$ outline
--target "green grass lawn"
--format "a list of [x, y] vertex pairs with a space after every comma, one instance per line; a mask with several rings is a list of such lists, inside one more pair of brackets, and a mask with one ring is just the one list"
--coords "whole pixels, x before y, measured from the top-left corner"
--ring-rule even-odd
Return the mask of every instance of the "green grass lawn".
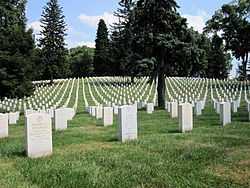
[[224, 128], [219, 126], [219, 116], [212, 110], [209, 104], [201, 117], [195, 118], [194, 125], [194, 130], [190, 133], [182, 134], [178, 132], [178, 123], [177, 119], [171, 119], [167, 112], [160, 110], [151, 115], [147, 115], [145, 111], [140, 111], [138, 115], [139, 127], [139, 140], [122, 144], [117, 141], [117, 119], [113, 126], [104, 128], [98, 125], [101, 124], [81, 110], [74, 119], [69, 123], [69, 127], [65, 132], [53, 132], [53, 156], [34, 160], [26, 158], [24, 150], [24, 122], [22, 119], [19, 124], [10, 127], [10, 138], [0, 140], [0, 187], [42, 187], [46, 188], [51, 187], [112, 187], [116, 188], [121, 187], [209, 187], [250, 187], [250, 123], [247, 121], [248, 115], [245, 111], [245, 106], [242, 106], [239, 112], [233, 116], [233, 123]]

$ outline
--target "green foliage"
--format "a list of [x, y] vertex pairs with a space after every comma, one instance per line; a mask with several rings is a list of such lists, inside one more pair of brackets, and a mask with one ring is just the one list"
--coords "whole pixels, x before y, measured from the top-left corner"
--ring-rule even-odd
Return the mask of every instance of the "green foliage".
[[47, 5], [44, 9], [41, 20], [42, 26], [41, 37], [39, 45], [42, 49], [42, 61], [45, 68], [44, 76], [48, 79], [52, 80], [56, 78], [66, 78], [69, 74], [69, 65], [67, 61], [66, 62], [67, 51], [65, 48], [66, 25], [64, 20], [65, 16], [63, 14], [62, 8], [58, 5], [58, 0], [50, 0]]
[[231, 61], [232, 59], [230, 53], [225, 53], [225, 51], [223, 43], [223, 39], [217, 35], [214, 35], [212, 38], [210, 49], [208, 51], [208, 60], [207, 75], [205, 75], [209, 78], [220, 78], [220, 79], [228, 77], [229, 71], [227, 71], [231, 69]]
[[114, 23], [112, 27], [111, 39], [110, 44], [110, 55], [111, 67], [114, 67], [115, 70], [113, 71], [115, 75], [128, 75], [133, 76], [135, 73], [135, 68], [133, 64], [133, 54], [132, 47], [133, 33], [132, 29], [133, 9], [136, 3], [132, 0], [121, 0], [119, 3], [119, 7], [115, 13], [114, 14], [117, 18], [119, 20], [118, 23]]
[[95, 39], [96, 45], [94, 59], [94, 67], [95, 75], [99, 76], [108, 75], [109, 75], [111, 71], [110, 72], [109, 53], [109, 44], [108, 33], [108, 29], [103, 19], [102, 18], [99, 22], [97, 32], [96, 41]]
[[[151, 73], [152, 79], [158, 78], [158, 103], [161, 108], [165, 105], [165, 84], [164, 79], [166, 75], [172, 74], [177, 71], [172, 72], [172, 69], [175, 68], [176, 63], [180, 61], [180, 57], [185, 57], [185, 52], [190, 48], [190, 44], [186, 42], [186, 35], [187, 29], [186, 20], [180, 16], [177, 10], [178, 7], [176, 2], [173, 0], [138, 0], [134, 12], [134, 17], [132, 25], [134, 36], [132, 47], [134, 54], [134, 62], [139, 63], [139, 64], [134, 67], [152, 67], [150, 71]], [[145, 59], [149, 59], [141, 61], [140, 58]], [[144, 63], [140, 65], [140, 61]], [[182, 54], [182, 56], [178, 55]], [[175, 61], [178, 59], [179, 61]]]
[[83, 47], [78, 47], [70, 49], [69, 51], [68, 60], [70, 65], [71, 71], [71, 76], [74, 77], [87, 77], [93, 75], [94, 68], [93, 65], [94, 49], [86, 47], [87, 46], [81, 46]]
[[[179, 8], [175, 0], [140, 0], [136, 1], [128, 0], [120, 0], [118, 9], [114, 15], [118, 17], [119, 22], [113, 25], [113, 29], [111, 35], [110, 50], [110, 68], [119, 75], [136, 76], [150, 75], [152, 79], [158, 79], [158, 103], [162, 108], [164, 105], [165, 87], [164, 76], [178, 76], [203, 77], [207, 76], [219, 78], [224, 78], [228, 76], [231, 60], [230, 56], [224, 52], [225, 48], [222, 42], [219, 47], [215, 46], [214, 42], [204, 34], [201, 34], [187, 27], [186, 19], [181, 17], [177, 10]], [[217, 49], [218, 51], [214, 53]]]
[[241, 0], [237, 0], [232, 3], [223, 5], [221, 9], [215, 12], [212, 18], [207, 22], [206, 27], [206, 32], [211, 32], [215, 33], [222, 32], [222, 38], [226, 44], [225, 50], [230, 50], [235, 58], [242, 61], [241, 68], [241, 77], [246, 80], [247, 76], [247, 67], [249, 63], [249, 59], [250, 45], [250, 33], [249, 10], [249, 1]]
[[0, 97], [20, 98], [31, 94], [33, 88], [31, 80], [33, 75], [32, 68], [32, 60], [31, 56], [34, 48], [34, 41], [32, 37], [32, 30], [26, 31], [25, 8], [26, 1], [22, 0], [18, 0], [12, 1], [6, 0], [0, 2], [0, 68]]
[[42, 55], [42, 49], [37, 47], [33, 50], [33, 52], [31, 56], [33, 64], [32, 68], [33, 72], [32, 80], [44, 80], [48, 79], [46, 72], [45, 74], [46, 67], [44, 66]]

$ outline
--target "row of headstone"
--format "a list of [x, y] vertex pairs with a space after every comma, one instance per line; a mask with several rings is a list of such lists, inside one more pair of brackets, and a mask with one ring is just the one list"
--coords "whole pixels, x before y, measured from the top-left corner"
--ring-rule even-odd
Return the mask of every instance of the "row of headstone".
[[171, 118], [178, 118], [179, 122], [179, 128], [180, 132], [184, 133], [187, 132], [192, 131], [193, 127], [193, 105], [190, 103], [179, 103], [175, 101], [171, 102], [166, 102], [166, 104], [165, 108], [170, 114]]
[[[118, 138], [121, 142], [125, 142], [125, 141], [137, 139], [138, 134], [137, 119], [137, 105], [123, 105], [125, 106], [120, 106], [117, 108], [118, 112]], [[97, 119], [102, 119], [103, 126], [106, 126], [113, 125], [113, 121], [114, 109], [113, 107], [91, 106], [86, 108], [86, 109], [92, 117], [94, 117]]]
[[[114, 83], [115, 78], [108, 78], [104, 77], [106, 78], [89, 78], [84, 81], [88, 84], [87, 85], [88, 91], [90, 95], [91, 99], [90, 100], [94, 102], [91, 105], [84, 98], [86, 106], [98, 106], [102, 104], [109, 106], [117, 105], [118, 106], [128, 104], [133, 104], [136, 102], [144, 101], [147, 103], [150, 101], [155, 103], [157, 98], [155, 85], [153, 82], [151, 85], [147, 83], [148, 78], [142, 78], [139, 83], [138, 81], [134, 84], [128, 85], [119, 83], [115, 85], [115, 86], [110, 83]], [[90, 87], [90, 83], [92, 83], [92, 87]], [[96, 96], [93, 94], [95, 92]], [[84, 87], [84, 91], [86, 90]], [[119, 79], [122, 80], [124, 79]]]
[[[71, 97], [75, 79], [66, 79], [62, 80], [55, 80], [54, 84], [49, 86], [44, 84], [47, 81], [43, 82], [34, 82], [34, 84], [40, 84], [37, 86], [35, 86], [35, 90], [32, 96], [28, 97], [24, 97], [23, 99], [12, 99], [4, 98], [4, 100], [0, 102], [0, 109], [1, 109], [6, 112], [19, 112], [17, 111], [23, 112], [28, 109], [33, 109], [37, 111], [42, 110], [46, 110], [52, 108], [60, 108], [58, 107], [63, 106], [67, 107], [68, 106], [64, 104], [68, 104]], [[80, 79], [77, 79], [77, 90], [76, 99], [78, 95], [79, 85]], [[67, 96], [64, 96], [67, 94], [70, 84], [71, 86], [70, 91]], [[74, 105], [75, 110], [77, 107], [77, 101]], [[66, 98], [66, 101], [62, 101], [65, 99]]]
[[[35, 158], [47, 156], [51, 155], [53, 150], [52, 143], [52, 119], [50, 115], [50, 114], [42, 112], [35, 112], [31, 113], [27, 113], [25, 119], [26, 141], [26, 148], [27, 156], [33, 158]], [[74, 117], [75, 113], [74, 109], [70, 108], [62, 108], [54, 110], [55, 116], [54, 114], [55, 120], [55, 129], [58, 130], [63, 130], [67, 129], [67, 121], [72, 119]]]

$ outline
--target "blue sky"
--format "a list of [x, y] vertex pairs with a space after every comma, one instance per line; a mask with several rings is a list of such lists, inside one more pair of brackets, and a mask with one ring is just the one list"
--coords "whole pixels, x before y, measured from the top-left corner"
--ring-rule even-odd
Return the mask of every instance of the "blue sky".
[[[63, 9], [65, 15], [68, 29], [68, 35], [66, 40], [68, 47], [74, 47], [80, 45], [87, 45], [93, 47], [96, 33], [96, 29], [99, 18], [103, 18], [108, 24], [112, 24], [115, 20], [115, 18], [112, 14], [118, 6], [118, 0], [58, 0]], [[187, 18], [189, 24], [195, 28], [196, 30], [201, 31], [204, 26], [206, 21], [212, 16], [214, 12], [218, 9], [224, 4], [229, 2], [232, 0], [211, 0], [207, 1], [203, 0], [177, 0], [180, 7], [179, 11], [183, 16]], [[39, 22], [43, 8], [48, 0], [28, 0], [27, 12], [28, 22], [28, 26], [33, 28], [35, 33], [39, 33], [40, 29], [40, 24]], [[235, 74], [234, 72], [231, 74]]]

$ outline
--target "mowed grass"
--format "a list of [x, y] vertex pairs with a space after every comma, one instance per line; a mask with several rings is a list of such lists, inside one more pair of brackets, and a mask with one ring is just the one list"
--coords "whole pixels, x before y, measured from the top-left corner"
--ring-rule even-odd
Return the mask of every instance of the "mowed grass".
[[66, 131], [60, 132], [53, 132], [53, 155], [49, 157], [38, 159], [30, 159], [25, 156], [24, 127], [24, 122], [23, 117], [18, 125], [10, 126], [10, 134], [9, 138], [0, 140], [0, 187], [42, 187], [46, 188], [51, 187], [108, 187], [106, 188], [133, 187], [139, 188], [150, 187], [250, 187], [250, 128], [244, 104], [241, 108], [238, 113], [233, 115], [233, 123], [224, 128], [220, 127], [219, 121], [219, 117], [209, 104], [202, 116], [194, 118], [194, 129], [191, 133], [181, 134], [178, 130], [178, 119], [171, 119], [166, 111], [160, 110], [155, 111], [152, 115], [148, 115], [145, 111], [139, 111], [138, 116], [139, 140], [124, 143], [120, 143], [117, 139], [117, 117], [112, 127], [104, 127], [100, 126], [100, 122], [92, 118], [81, 110], [76, 116], [73, 121], [69, 122], [69, 127]]

